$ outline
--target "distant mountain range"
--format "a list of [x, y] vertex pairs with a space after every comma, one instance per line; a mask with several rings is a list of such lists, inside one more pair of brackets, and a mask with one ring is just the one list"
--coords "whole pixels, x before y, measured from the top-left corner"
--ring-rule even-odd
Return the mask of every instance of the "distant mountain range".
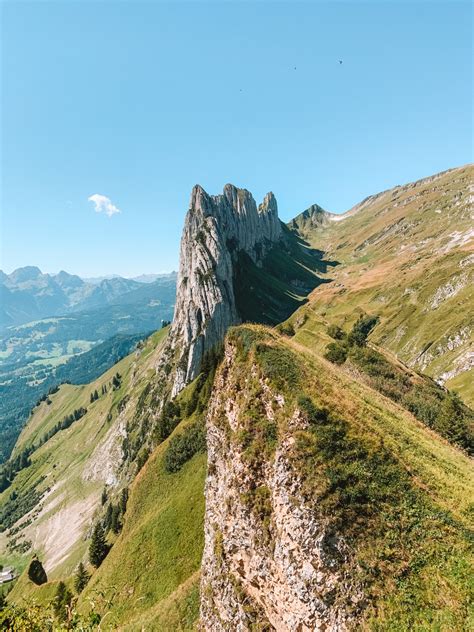
[[136, 303], [142, 294], [151, 298], [154, 290], [168, 286], [174, 287], [177, 273], [141, 275], [135, 279], [127, 279], [119, 276], [86, 280], [61, 270], [58, 274], [44, 274], [38, 267], [28, 266], [17, 269], [8, 275], [0, 270], [0, 328], [18, 325], [45, 318], [65, 315], [80, 311], [95, 309], [110, 305]]
[[91, 284], [98, 284], [105, 280], [120, 278], [124, 278], [141, 283], [152, 283], [157, 280], [168, 277], [171, 275], [176, 275], [175, 271], [170, 273], [161, 273], [157, 274], [153, 273], [149, 274], [142, 274], [138, 276], [134, 277], [120, 277], [120, 275], [114, 274], [97, 277], [81, 277], [84, 282]]
[[[129, 352], [138, 339], [172, 319], [176, 292], [176, 274], [160, 275], [142, 275], [147, 279], [153, 276], [156, 280], [140, 281], [120, 277], [98, 280], [95, 284], [63, 271], [55, 275], [43, 274], [36, 266], [16, 270], [10, 275], [0, 274], [0, 463], [8, 456], [34, 402], [52, 386], [66, 380], [77, 380], [82, 373], [90, 380], [90, 368], [100, 366], [102, 372], [120, 356]], [[96, 355], [94, 349], [97, 345], [101, 347]], [[91, 359], [101, 357], [100, 363]]]

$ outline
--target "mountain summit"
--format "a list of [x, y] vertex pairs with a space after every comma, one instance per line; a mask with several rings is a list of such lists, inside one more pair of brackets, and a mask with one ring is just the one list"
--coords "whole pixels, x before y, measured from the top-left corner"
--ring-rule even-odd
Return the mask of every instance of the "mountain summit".
[[204, 355], [222, 341], [229, 327], [241, 322], [234, 285], [238, 255], [245, 253], [256, 266], [260, 265], [269, 250], [281, 237], [282, 227], [278, 217], [276, 199], [272, 193], [267, 194], [262, 204], [258, 207], [249, 191], [227, 184], [221, 195], [212, 196], [207, 194], [201, 186], [196, 185], [193, 189], [182, 235], [175, 315], [170, 335], [173, 345], [180, 345], [179, 365], [173, 390], [174, 395], [198, 374]]

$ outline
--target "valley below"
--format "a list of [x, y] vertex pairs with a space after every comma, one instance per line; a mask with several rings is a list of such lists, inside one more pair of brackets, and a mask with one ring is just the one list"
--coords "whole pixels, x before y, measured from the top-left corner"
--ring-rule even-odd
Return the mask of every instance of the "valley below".
[[[164, 275], [150, 283], [132, 282], [131, 286], [122, 279], [104, 280], [96, 284], [87, 284], [78, 278], [61, 272], [63, 278], [69, 276], [85, 291], [91, 291], [95, 296], [94, 301], [89, 297], [75, 304], [76, 309], [85, 303], [96, 302], [95, 309], [78, 310], [65, 315], [52, 316], [14, 326], [4, 327], [0, 332], [0, 463], [8, 458], [20, 431], [35, 403], [51, 389], [64, 382], [79, 384], [90, 381], [131, 351], [138, 341], [148, 335], [164, 322], [169, 322], [173, 314], [176, 286], [174, 274]], [[28, 296], [32, 302], [38, 293], [43, 294], [45, 284], [54, 284], [49, 275], [33, 275], [33, 279], [16, 285], [14, 292], [11, 281], [8, 287], [11, 295], [19, 294]], [[26, 268], [9, 275], [23, 280]], [[8, 300], [2, 305], [8, 311]]]

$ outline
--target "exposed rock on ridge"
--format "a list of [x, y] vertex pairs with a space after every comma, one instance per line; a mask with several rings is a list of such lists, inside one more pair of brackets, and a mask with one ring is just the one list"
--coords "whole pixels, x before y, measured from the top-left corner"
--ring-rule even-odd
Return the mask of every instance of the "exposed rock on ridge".
[[[233, 368], [236, 364], [235, 349], [227, 341], [224, 360], [217, 377], [207, 416], [208, 474], [206, 485], [205, 545], [201, 573], [201, 627], [208, 632], [223, 632], [231, 629], [240, 632], [256, 629], [284, 632], [323, 630], [337, 632], [355, 629], [354, 613], [349, 611], [348, 604], [356, 605], [362, 598], [361, 591], [350, 582], [342, 567], [350, 556], [347, 545], [342, 538], [330, 532], [324, 518], [305, 501], [300, 477], [293, 467], [290, 457], [295, 441], [291, 434], [305, 428], [307, 424], [298, 411], [289, 422], [289, 435], [281, 438], [274, 454], [260, 467], [249, 461], [241, 442], [230, 440], [243, 432], [242, 421], [252, 403], [252, 394], [236, 399], [231, 393], [240, 392]], [[284, 404], [284, 398], [262, 381], [263, 402], [268, 420], [272, 422]], [[249, 504], [247, 497], [260, 498], [258, 516]]]
[[233, 286], [235, 255], [240, 251], [245, 251], [258, 266], [268, 250], [281, 236], [281, 225], [278, 217], [276, 199], [272, 193], [267, 194], [263, 202], [258, 208], [250, 192], [227, 183], [222, 195], [210, 196], [198, 185], [193, 188], [189, 210], [186, 217], [181, 243], [175, 314], [170, 336], [170, 344], [177, 357], [178, 363], [172, 391], [173, 396], [197, 375], [204, 355], [222, 341], [228, 328], [241, 321], [236, 303]]

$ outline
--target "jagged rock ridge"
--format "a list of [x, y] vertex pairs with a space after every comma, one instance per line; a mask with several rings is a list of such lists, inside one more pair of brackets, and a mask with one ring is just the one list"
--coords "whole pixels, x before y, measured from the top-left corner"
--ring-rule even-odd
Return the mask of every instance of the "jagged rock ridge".
[[189, 210], [186, 217], [181, 243], [176, 305], [173, 325], [170, 334], [170, 345], [178, 355], [179, 359], [172, 391], [173, 396], [197, 375], [204, 355], [222, 341], [228, 328], [242, 321], [236, 303], [233, 286], [235, 257], [238, 252], [244, 251], [258, 266], [270, 247], [280, 239], [282, 229], [277, 210], [277, 203], [273, 193], [268, 193], [258, 207], [249, 191], [227, 184], [222, 195], [210, 196], [198, 184], [193, 188]]

